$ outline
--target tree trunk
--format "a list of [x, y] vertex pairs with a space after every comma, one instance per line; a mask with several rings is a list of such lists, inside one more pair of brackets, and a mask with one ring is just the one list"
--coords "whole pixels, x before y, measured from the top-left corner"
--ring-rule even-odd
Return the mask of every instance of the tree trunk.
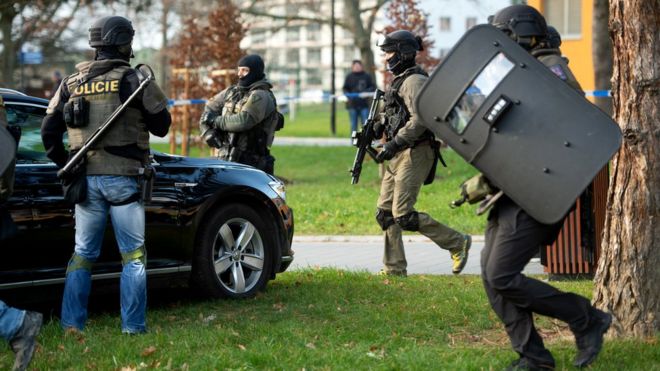
[[[608, 28], [609, 12], [609, 0], [594, 0], [594, 7], [592, 32], [593, 36], [593, 58], [595, 77], [595, 90], [611, 90], [612, 65], [612, 45]], [[595, 97], [595, 104], [606, 113], [612, 115], [612, 102], [611, 97]]]
[[612, 88], [614, 117], [621, 127], [624, 137], [622, 146], [611, 165], [611, 186], [608, 196], [608, 207], [603, 238], [603, 249], [595, 279], [594, 304], [611, 312], [615, 318], [615, 330], [618, 335], [642, 337], [655, 335], [660, 329], [660, 212], [660, 67], [660, 21], [660, 0], [610, 0], [610, 26], [614, 49], [613, 84]]
[[365, 71], [371, 75], [373, 81], [375, 82], [375, 65], [371, 42], [372, 22], [367, 22], [367, 27], [365, 27], [361, 17], [360, 5], [360, 1], [348, 0], [344, 0], [344, 14], [345, 22], [348, 26], [347, 28], [353, 35], [355, 44], [358, 48], [360, 52], [361, 58]]
[[16, 56], [16, 46], [12, 38], [12, 24], [13, 20], [17, 14], [13, 6], [3, 6], [0, 15], [0, 30], [2, 33], [3, 50], [2, 55], [2, 76], [0, 80], [3, 87], [14, 88], [13, 74]]
[[169, 92], [168, 77], [169, 64], [167, 52], [168, 48], [168, 39], [167, 32], [169, 28], [169, 24], [168, 17], [170, 12], [172, 8], [172, 0], [162, 0], [161, 27], [161, 37], [162, 43], [160, 53], [160, 78], [158, 82], [164, 92]]

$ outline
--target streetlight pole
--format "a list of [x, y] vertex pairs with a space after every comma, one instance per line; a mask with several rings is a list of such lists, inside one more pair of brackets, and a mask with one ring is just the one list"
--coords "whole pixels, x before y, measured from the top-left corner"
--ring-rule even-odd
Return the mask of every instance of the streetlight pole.
[[336, 109], [335, 86], [335, 0], [331, 0], [331, 132], [334, 137], [336, 134]]

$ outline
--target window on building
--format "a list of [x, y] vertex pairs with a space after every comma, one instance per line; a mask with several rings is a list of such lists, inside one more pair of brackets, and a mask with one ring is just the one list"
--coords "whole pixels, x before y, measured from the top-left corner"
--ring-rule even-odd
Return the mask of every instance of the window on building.
[[286, 60], [287, 64], [289, 64], [289, 66], [295, 66], [299, 65], [300, 61], [299, 53], [299, 49], [291, 49], [287, 51]]
[[260, 44], [265, 43], [267, 34], [266, 35], [266, 30], [262, 29], [253, 29], [251, 33], [252, 44]]
[[307, 69], [305, 70], [306, 74], [306, 84], [309, 85], [313, 85], [318, 86], [322, 85], [322, 80], [321, 71], [323, 70], [317, 69]]
[[295, 26], [287, 28], [286, 35], [286, 41], [299, 41], [300, 39], [300, 27], [298, 26]]
[[544, 0], [543, 7], [548, 25], [554, 26], [559, 32], [563, 39], [580, 38], [582, 33], [581, 30], [581, 0]]
[[465, 29], [468, 30], [475, 26], [477, 23], [477, 18], [475, 17], [467, 17], [465, 23]]
[[317, 64], [321, 63], [321, 49], [317, 48], [311, 48], [307, 49], [307, 62], [311, 64]]
[[321, 28], [320, 24], [310, 24], [306, 26], [307, 35], [306, 39], [308, 40], [306, 41], [316, 41], [320, 40]]
[[449, 17], [440, 17], [439, 20], [439, 30], [442, 32], [447, 32], [451, 31], [451, 18]]

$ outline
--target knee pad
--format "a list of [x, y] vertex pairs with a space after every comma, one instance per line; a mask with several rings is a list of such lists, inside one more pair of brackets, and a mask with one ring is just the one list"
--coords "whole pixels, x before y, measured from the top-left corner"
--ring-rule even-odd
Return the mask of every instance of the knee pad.
[[387, 230], [391, 225], [395, 224], [395, 223], [392, 212], [391, 211], [378, 208], [376, 214], [376, 220], [379, 225], [383, 231]]
[[93, 264], [93, 262], [74, 252], [67, 266], [66, 274], [78, 270], [85, 270], [91, 272]]
[[418, 212], [414, 211], [399, 217], [395, 218], [395, 222], [404, 230], [409, 231], [419, 231], [419, 219]]
[[122, 265], [125, 265], [131, 262], [140, 261], [146, 268], [146, 249], [144, 245], [143, 245], [132, 251], [128, 252], [121, 252], [122, 258]]

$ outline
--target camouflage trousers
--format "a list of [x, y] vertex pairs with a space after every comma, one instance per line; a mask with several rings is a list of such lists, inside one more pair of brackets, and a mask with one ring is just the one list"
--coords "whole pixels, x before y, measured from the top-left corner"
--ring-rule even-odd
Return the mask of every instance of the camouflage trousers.
[[[424, 143], [415, 147], [401, 151], [387, 164], [386, 171], [381, 183], [380, 194], [377, 205], [379, 209], [390, 211], [395, 219], [415, 211], [414, 207], [421, 188], [434, 162], [434, 150], [429, 144]], [[419, 232], [430, 239], [437, 245], [443, 249], [450, 250], [461, 248], [464, 239], [464, 235], [437, 221], [424, 212], [418, 212], [419, 222]], [[385, 271], [393, 273], [406, 273], [407, 266], [402, 235], [402, 227], [395, 223], [385, 229], [385, 241], [383, 262]]]

